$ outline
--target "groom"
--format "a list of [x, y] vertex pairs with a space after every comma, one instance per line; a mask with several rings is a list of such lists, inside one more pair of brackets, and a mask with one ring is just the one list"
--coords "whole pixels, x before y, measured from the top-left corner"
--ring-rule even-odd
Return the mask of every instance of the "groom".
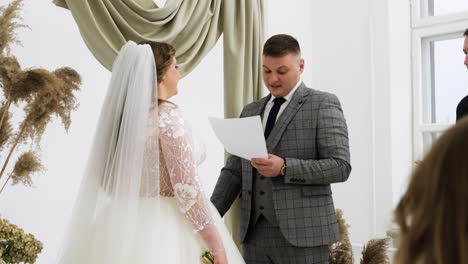
[[237, 197], [241, 197], [240, 239], [244, 249], [243, 254], [247, 264], [266, 263], [284, 264], [291, 263], [328, 263], [329, 245], [339, 240], [340, 236], [331, 191], [330, 184], [347, 181], [351, 170], [347, 128], [339, 100], [335, 95], [308, 88], [301, 80], [301, 75], [304, 69], [304, 61], [301, 57], [299, 44], [295, 38], [285, 34], [272, 36], [265, 44], [263, 51], [263, 80], [271, 94], [244, 107], [240, 117], [261, 115], [267, 147], [269, 154], [268, 158], [247, 160], [231, 155], [222, 170], [211, 199], [221, 215], [225, 214]]

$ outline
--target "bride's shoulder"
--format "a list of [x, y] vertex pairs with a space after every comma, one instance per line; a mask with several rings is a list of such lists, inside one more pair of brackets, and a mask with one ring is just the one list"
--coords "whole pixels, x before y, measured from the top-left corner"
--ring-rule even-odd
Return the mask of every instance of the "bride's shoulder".
[[181, 132], [179, 130], [183, 129], [185, 125], [185, 121], [179, 108], [177, 105], [167, 101], [159, 102], [159, 109], [158, 113], [159, 119], [159, 125], [160, 129], [164, 132], [164, 131], [169, 132], [169, 130], [175, 131], [176, 130], [179, 132], [173, 134], [181, 135]]
[[181, 115], [181, 112], [178, 106], [172, 102], [160, 100], [158, 102], [158, 109], [159, 115], [164, 114]]
[[179, 108], [176, 104], [166, 100], [158, 99], [158, 106], [161, 110], [161, 108], [168, 109], [172, 109]]

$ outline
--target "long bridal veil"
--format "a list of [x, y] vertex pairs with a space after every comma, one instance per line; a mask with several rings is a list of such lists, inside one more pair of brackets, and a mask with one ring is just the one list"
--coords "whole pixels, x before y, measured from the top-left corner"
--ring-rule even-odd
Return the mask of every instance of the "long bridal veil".
[[[113, 65], [111, 79], [98, 123], [82, 182], [58, 259], [58, 263], [68, 264], [99, 263], [133, 263], [137, 254], [148, 254], [148, 250], [142, 250], [140, 243], [142, 233], [138, 228], [143, 218], [147, 223], [157, 219], [159, 204], [159, 152], [156, 141], [148, 154], [147, 142], [149, 134], [157, 136], [157, 111], [156, 67], [153, 54], [149, 45], [138, 45], [133, 42], [128, 42], [122, 48]], [[151, 248], [158, 232], [153, 229], [154, 234], [148, 234], [145, 238], [145, 247]], [[146, 216], [142, 218], [139, 206], [150, 203], [151, 212], [144, 212]], [[145, 259], [156, 263], [156, 257], [145, 256]]]

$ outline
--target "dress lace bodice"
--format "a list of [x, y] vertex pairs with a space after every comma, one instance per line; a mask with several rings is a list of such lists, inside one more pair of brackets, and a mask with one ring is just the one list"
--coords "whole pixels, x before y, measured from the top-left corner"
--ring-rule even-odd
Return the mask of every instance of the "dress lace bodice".
[[[193, 139], [191, 130], [187, 122], [184, 120], [178, 107], [169, 103], [162, 103], [158, 108], [158, 119], [153, 118], [150, 112], [149, 132], [145, 154], [145, 161], [143, 175], [147, 175], [142, 183], [141, 192], [147, 196], [153, 196], [158, 195], [150, 190], [160, 190], [160, 195], [166, 197], [175, 197], [178, 201], [180, 211], [184, 214], [197, 230], [201, 230], [208, 225], [214, 223], [210, 213], [210, 210], [207, 199], [202, 189], [197, 173], [197, 166], [204, 158], [204, 151], [199, 151], [195, 150], [196, 144]], [[154, 163], [154, 154], [159, 148], [159, 164]], [[153, 182], [159, 177], [150, 177], [159, 173], [160, 177], [159, 183]], [[159, 139], [156, 132], [158, 127], [159, 129]], [[159, 184], [159, 188], [153, 188], [150, 186], [157, 186]], [[157, 112], [153, 108], [152, 112]]]

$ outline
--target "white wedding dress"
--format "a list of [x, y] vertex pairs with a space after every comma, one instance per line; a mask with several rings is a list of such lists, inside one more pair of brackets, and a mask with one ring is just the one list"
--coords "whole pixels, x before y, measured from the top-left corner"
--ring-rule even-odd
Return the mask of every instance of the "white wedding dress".
[[[201, 263], [200, 258], [207, 247], [197, 232], [212, 224], [216, 225], [222, 238], [228, 259], [230, 264], [241, 264], [245, 263], [216, 209], [205, 195], [201, 187], [197, 173], [197, 166], [205, 159], [205, 150], [193, 140], [190, 128], [175, 105], [166, 102], [159, 106], [159, 136], [150, 134], [147, 140], [143, 171], [140, 194], [145, 197], [139, 204], [136, 231], [136, 241], [133, 245], [133, 260], [132, 264], [160, 263], [183, 264]], [[102, 211], [102, 217], [98, 216], [94, 225], [95, 230], [102, 233], [113, 220], [107, 218], [113, 214]], [[160, 178], [160, 195], [153, 192], [152, 187], [158, 185], [152, 182], [152, 174], [156, 173], [159, 168]], [[108, 263], [107, 259], [98, 259], [101, 257], [106, 258], [106, 254], [102, 255], [98, 253], [94, 256], [89, 256], [93, 263]], [[159, 147], [160, 165], [153, 163], [152, 152]], [[95, 247], [108, 243], [108, 241], [93, 240]], [[150, 121], [148, 125], [148, 131], [158, 131], [153, 127], [154, 123]], [[159, 203], [158, 211], [154, 206]], [[152, 261], [157, 258], [157, 262]]]

